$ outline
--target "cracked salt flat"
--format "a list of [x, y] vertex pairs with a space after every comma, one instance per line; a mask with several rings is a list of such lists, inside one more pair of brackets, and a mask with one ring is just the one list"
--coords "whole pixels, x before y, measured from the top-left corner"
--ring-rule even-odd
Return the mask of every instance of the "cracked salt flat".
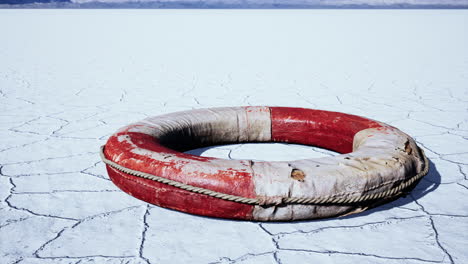
[[[464, 202], [468, 196], [468, 74], [468, 11], [416, 10], [234, 10], [229, 11], [213, 10], [0, 10], [0, 181], [0, 263], [46, 264], [93, 263], [119, 264], [180, 263], [382, 263], [387, 264], [468, 263], [468, 205]], [[344, 218], [288, 223], [253, 223], [198, 217], [149, 205], [124, 194], [109, 181], [103, 163], [99, 160], [98, 149], [112, 133], [122, 126], [149, 116], [194, 108], [239, 105], [278, 105], [325, 109], [361, 115], [389, 123], [414, 136], [431, 160], [431, 170], [410, 195], [378, 208]], [[284, 160], [332, 155], [329, 151], [301, 146], [242, 144], [194, 150], [195, 154], [237, 159]]]

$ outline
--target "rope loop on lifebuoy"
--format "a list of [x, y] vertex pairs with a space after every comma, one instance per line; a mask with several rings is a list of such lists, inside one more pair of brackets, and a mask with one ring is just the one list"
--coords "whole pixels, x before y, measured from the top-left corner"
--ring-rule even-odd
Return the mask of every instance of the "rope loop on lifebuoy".
[[[391, 188], [383, 192], [377, 192], [354, 197], [353, 194], [344, 194], [322, 197], [263, 197], [251, 198], [238, 196], [219, 192], [187, 184], [151, 174], [131, 169], [118, 164], [106, 158], [104, 152], [104, 146], [100, 147], [100, 155], [103, 162], [109, 166], [115, 169], [128, 174], [168, 185], [185, 190], [190, 192], [202, 194], [220, 199], [249, 205], [272, 206], [276, 206], [284, 204], [299, 204], [310, 205], [333, 204], [341, 205], [352, 204], [385, 198], [391, 198], [402, 194], [407, 188], [411, 186], [427, 174], [429, 170], [429, 162], [424, 153], [424, 149], [418, 148], [424, 160], [424, 167], [422, 171]], [[378, 186], [368, 188], [373, 190]]]

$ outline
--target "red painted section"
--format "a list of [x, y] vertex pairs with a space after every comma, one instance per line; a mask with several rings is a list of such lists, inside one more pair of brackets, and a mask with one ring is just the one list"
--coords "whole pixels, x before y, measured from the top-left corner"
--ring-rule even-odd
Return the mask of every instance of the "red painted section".
[[336, 112], [300, 108], [280, 107], [270, 107], [271, 112], [272, 130], [272, 141], [293, 143], [307, 145], [316, 146], [332, 150], [341, 153], [347, 153], [352, 152], [352, 147], [354, 135], [358, 132], [364, 129], [371, 128], [385, 127], [385, 124], [369, 119], [363, 117]]
[[185, 191], [181, 189], [164, 184], [126, 174], [107, 166], [108, 173], [113, 182], [121, 189], [127, 193], [141, 200], [163, 207], [193, 214], [220, 218], [243, 219], [248, 220], [252, 219], [252, 206], [223, 200], [200, 194]]
[[[229, 161], [232, 166], [222, 167], [210, 161], [220, 160], [215, 158], [196, 156], [178, 152], [167, 148], [158, 143], [158, 140], [149, 135], [127, 131], [135, 125], [131, 125], [110, 137], [105, 146], [105, 154], [107, 158], [116, 162], [121, 165], [131, 169], [156, 175], [188, 184], [224, 193], [247, 197], [255, 197], [252, 175], [249, 162], [245, 161]], [[145, 179], [120, 172], [108, 167], [108, 173], [115, 184], [124, 191], [137, 198], [159, 206], [195, 214], [216, 217], [240, 219], [251, 219], [253, 207], [249, 205], [240, 204], [186, 191], [150, 180]], [[132, 150], [139, 148], [149, 150], [153, 152], [162, 154], [165, 156], [159, 160], [146, 155], [135, 154]], [[188, 173], [184, 170], [186, 166], [199, 169]], [[173, 157], [183, 158], [183, 161], [171, 159]]]

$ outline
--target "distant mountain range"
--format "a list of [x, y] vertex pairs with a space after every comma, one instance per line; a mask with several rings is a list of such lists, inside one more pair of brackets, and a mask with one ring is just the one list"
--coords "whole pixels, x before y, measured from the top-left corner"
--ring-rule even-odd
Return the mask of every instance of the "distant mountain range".
[[29, 8], [33, 7], [48, 8], [396, 8], [400, 9], [409, 8], [468, 8], [468, 0], [0, 0], [0, 7], [7, 8]]

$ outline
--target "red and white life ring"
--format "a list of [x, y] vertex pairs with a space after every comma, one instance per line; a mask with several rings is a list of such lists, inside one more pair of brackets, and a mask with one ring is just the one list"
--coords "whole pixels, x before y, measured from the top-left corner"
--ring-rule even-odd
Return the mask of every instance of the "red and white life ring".
[[[174, 113], [153, 117], [124, 127], [110, 137], [103, 149], [102, 156], [107, 166], [108, 173], [113, 182], [124, 191], [137, 198], [156, 205], [194, 214], [216, 217], [265, 221], [280, 221], [332, 217], [361, 211], [371, 206], [394, 199], [412, 187], [428, 170], [427, 159], [411, 137], [396, 128], [383, 123], [358, 116], [335, 112], [299, 108], [258, 106], [260, 107], [234, 107], [203, 109]], [[282, 162], [265, 162], [246, 160], [229, 160], [191, 155], [181, 152], [203, 146], [245, 142], [285, 142], [316, 146], [343, 153], [338, 156]]]

